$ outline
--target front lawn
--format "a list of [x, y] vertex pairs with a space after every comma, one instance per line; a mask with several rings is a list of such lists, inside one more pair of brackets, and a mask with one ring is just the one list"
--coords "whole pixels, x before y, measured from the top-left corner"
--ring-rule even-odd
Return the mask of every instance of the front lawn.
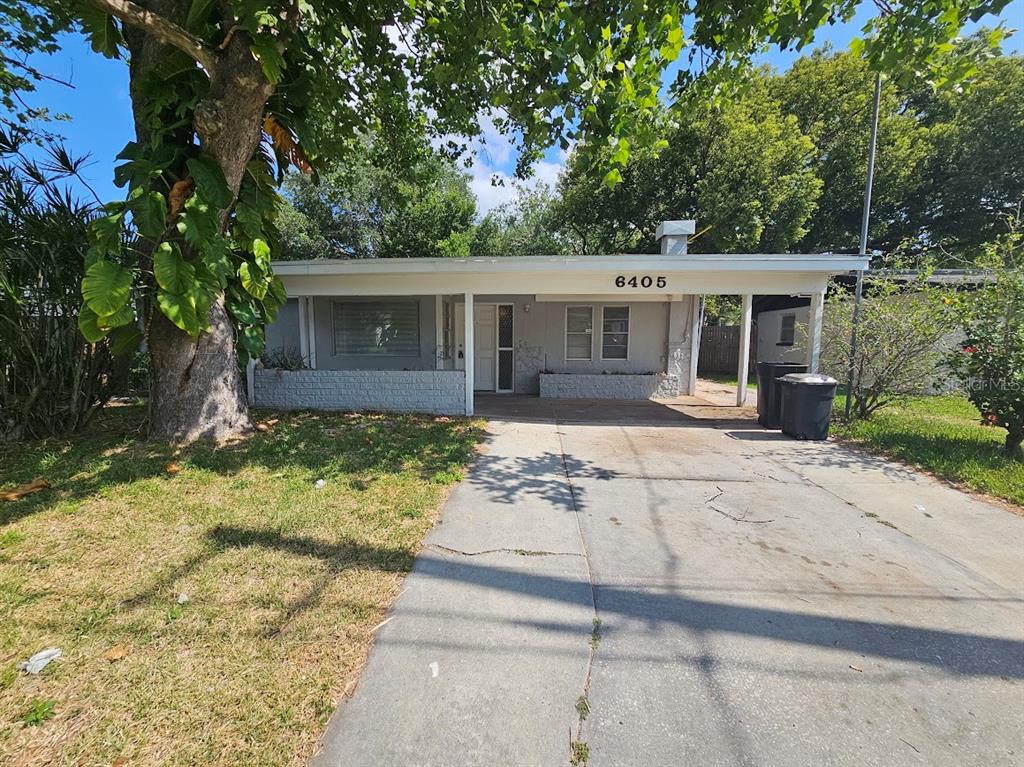
[[[870, 420], [845, 424], [840, 421], [833, 423], [832, 434], [862, 443], [865, 447], [879, 451], [936, 474], [961, 483], [975, 490], [1024, 505], [1024, 463], [1007, 459], [1001, 449], [1006, 436], [1005, 429], [981, 426], [979, 412], [966, 398], [956, 395], [912, 397], [874, 413]], [[838, 396], [835, 402], [834, 413], [843, 413], [844, 397]]]
[[[137, 441], [141, 413], [136, 408], [114, 408], [81, 438], [0, 446], [0, 491], [42, 476], [53, 487], [15, 501], [0, 501], [0, 764], [298, 765], [310, 754], [335, 704], [355, 683], [377, 625], [385, 615], [449, 485], [458, 480], [482, 432], [480, 421], [395, 415], [259, 414], [264, 419], [280, 418], [268, 431], [231, 447], [198, 446], [179, 452]], [[15, 670], [15, 663], [50, 645], [61, 648], [64, 656], [33, 677]]]

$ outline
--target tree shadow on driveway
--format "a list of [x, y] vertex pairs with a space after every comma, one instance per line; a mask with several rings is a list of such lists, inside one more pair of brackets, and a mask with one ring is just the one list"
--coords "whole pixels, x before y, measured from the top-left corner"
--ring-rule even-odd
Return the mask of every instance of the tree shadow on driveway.
[[[785, 643], [830, 649], [839, 648], [860, 654], [933, 667], [956, 675], [1024, 679], [1024, 642], [972, 632], [955, 632], [924, 627], [811, 614], [766, 607], [744, 606], [674, 594], [659, 593], [606, 584], [597, 588], [598, 613], [638, 620], [654, 626], [668, 625], [706, 634], [717, 633], [756, 637]], [[567, 601], [579, 593], [579, 583], [570, 578], [526, 572], [459, 558], [442, 558], [425, 553], [417, 559], [413, 573], [439, 581], [456, 581], [491, 590], [517, 593], [535, 599]], [[352, 561], [354, 566], [378, 567], [391, 559], [376, 550], [359, 552], [360, 546], [350, 544], [330, 545], [322, 542], [268, 532], [235, 528], [213, 533], [219, 545], [270, 547], [335, 563]], [[313, 609], [316, 605], [315, 595], [310, 595], [301, 609]], [[401, 570], [407, 562], [391, 561], [390, 567]], [[543, 625], [546, 630], [558, 629], [550, 624]]]

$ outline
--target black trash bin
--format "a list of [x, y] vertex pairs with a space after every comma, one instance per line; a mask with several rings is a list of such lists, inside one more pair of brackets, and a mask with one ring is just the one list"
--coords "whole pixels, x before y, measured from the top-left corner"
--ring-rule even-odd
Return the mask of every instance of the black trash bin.
[[804, 373], [807, 369], [805, 365], [774, 362], [757, 362], [757, 402], [758, 422], [766, 428], [775, 429], [780, 428], [780, 388], [777, 381], [781, 376], [792, 373]]
[[781, 426], [783, 433], [798, 439], [815, 440], [825, 440], [828, 436], [833, 403], [837, 388], [837, 380], [823, 374], [793, 373], [779, 378], [777, 383], [781, 391]]

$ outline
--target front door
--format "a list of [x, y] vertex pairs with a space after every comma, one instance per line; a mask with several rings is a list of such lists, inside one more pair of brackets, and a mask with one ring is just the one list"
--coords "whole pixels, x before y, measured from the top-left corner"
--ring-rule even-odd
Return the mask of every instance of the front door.
[[474, 389], [482, 391], [496, 391], [496, 381], [495, 377], [496, 365], [497, 310], [495, 304], [479, 304], [474, 306]]

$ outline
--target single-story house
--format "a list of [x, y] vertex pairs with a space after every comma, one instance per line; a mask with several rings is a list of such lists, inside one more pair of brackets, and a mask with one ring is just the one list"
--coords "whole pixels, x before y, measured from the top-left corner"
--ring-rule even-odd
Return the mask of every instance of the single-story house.
[[[265, 360], [250, 362], [248, 381], [250, 402], [266, 407], [418, 411], [443, 414], [473, 414], [475, 392], [513, 393], [561, 398], [670, 398], [695, 392], [702, 294], [742, 294], [743, 325], [749, 347], [753, 293], [809, 296], [812, 339], [806, 350], [807, 365], [816, 370], [819, 351], [821, 309], [829, 277], [865, 267], [868, 258], [854, 255], [744, 254], [688, 254], [687, 243], [694, 230], [694, 221], [667, 221], [658, 227], [661, 254], [546, 257], [315, 260], [274, 263], [290, 297], [273, 324], [268, 326]], [[737, 387], [737, 403], [746, 401], [746, 386]]]

